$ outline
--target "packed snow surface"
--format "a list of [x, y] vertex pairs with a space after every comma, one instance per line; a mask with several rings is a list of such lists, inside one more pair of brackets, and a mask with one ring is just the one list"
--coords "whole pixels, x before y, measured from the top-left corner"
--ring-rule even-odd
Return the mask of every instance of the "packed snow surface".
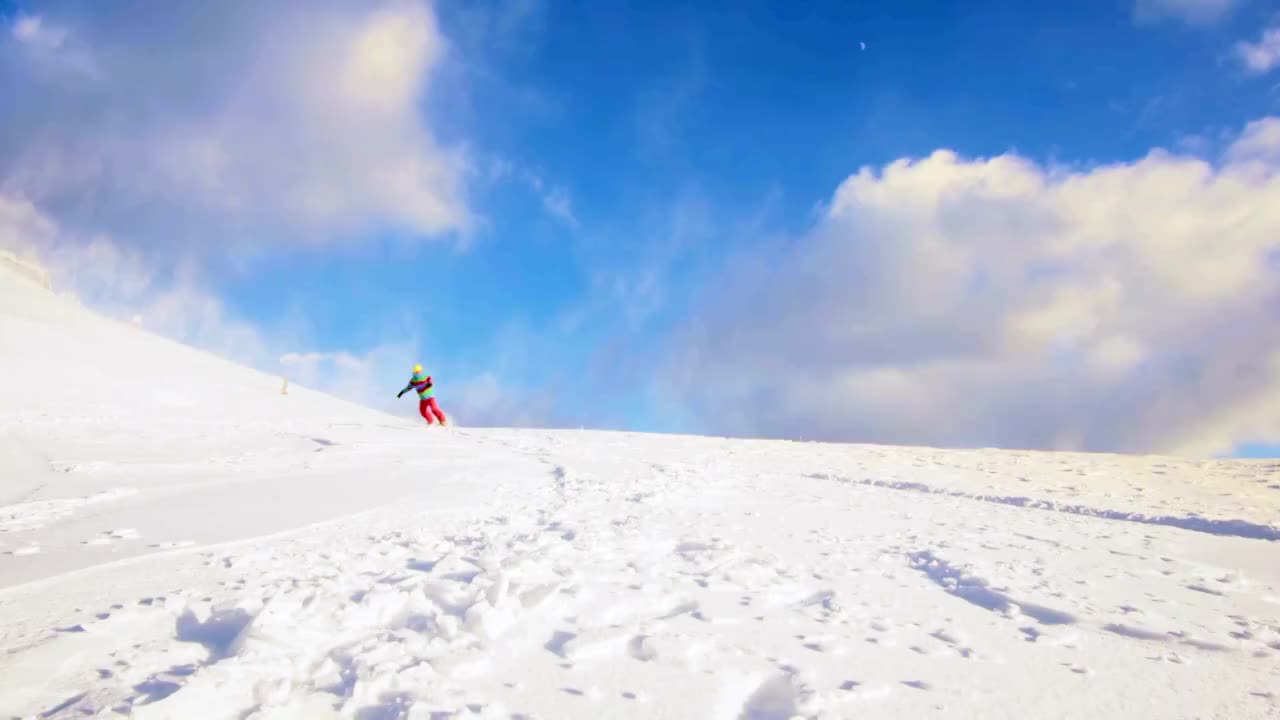
[[95, 314], [0, 266], [0, 717], [277, 718], [976, 718], [1264, 718], [1280, 714], [1280, 474], [1273, 463], [985, 450], [963, 451], [570, 431], [440, 429], [362, 409], [237, 366]]

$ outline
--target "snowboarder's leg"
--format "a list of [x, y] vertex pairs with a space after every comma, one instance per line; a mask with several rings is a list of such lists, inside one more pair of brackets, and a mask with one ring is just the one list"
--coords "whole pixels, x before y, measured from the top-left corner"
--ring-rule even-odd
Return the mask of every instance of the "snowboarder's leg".
[[443, 425], [447, 425], [447, 418], [441, 410], [438, 405], [435, 398], [430, 398], [426, 401], [429, 408], [439, 422]]
[[429, 425], [434, 424], [434, 419], [430, 409], [431, 405], [434, 401], [434, 399], [424, 399], [420, 399], [420, 405], [419, 407], [420, 413]]

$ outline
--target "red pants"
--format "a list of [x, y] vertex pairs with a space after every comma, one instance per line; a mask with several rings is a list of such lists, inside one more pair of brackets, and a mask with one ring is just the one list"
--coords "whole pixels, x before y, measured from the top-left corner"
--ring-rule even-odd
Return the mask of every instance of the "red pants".
[[447, 418], [441, 410], [438, 405], [435, 398], [420, 399], [420, 413], [426, 420], [428, 424], [434, 424], [434, 421], [438, 419], [441, 424], [447, 424]]

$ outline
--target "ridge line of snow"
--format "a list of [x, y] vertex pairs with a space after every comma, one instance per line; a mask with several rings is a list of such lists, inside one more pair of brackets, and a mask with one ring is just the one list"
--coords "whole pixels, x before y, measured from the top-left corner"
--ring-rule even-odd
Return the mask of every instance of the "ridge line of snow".
[[1038, 500], [1024, 496], [990, 495], [935, 487], [915, 481], [888, 481], [866, 478], [861, 480], [827, 473], [811, 473], [807, 477], [854, 485], [938, 495], [1003, 505], [1071, 514], [1102, 519], [1156, 525], [1221, 536], [1227, 536], [1253, 540], [1280, 541], [1280, 527], [1237, 519], [1214, 519], [1191, 515], [1147, 515], [1143, 513], [1095, 508], [1077, 504], [1064, 504], [1049, 500]]
[[7, 249], [0, 249], [0, 266], [7, 269], [20, 279], [33, 284], [51, 293], [54, 291], [50, 273], [46, 268], [31, 259], [18, 256], [15, 252]]

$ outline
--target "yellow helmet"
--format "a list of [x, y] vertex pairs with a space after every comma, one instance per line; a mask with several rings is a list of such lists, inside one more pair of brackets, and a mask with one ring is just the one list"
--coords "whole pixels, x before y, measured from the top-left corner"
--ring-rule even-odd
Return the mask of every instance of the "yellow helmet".
[[421, 373], [423, 368], [420, 364], [413, 366], [413, 372], [416, 373]]

